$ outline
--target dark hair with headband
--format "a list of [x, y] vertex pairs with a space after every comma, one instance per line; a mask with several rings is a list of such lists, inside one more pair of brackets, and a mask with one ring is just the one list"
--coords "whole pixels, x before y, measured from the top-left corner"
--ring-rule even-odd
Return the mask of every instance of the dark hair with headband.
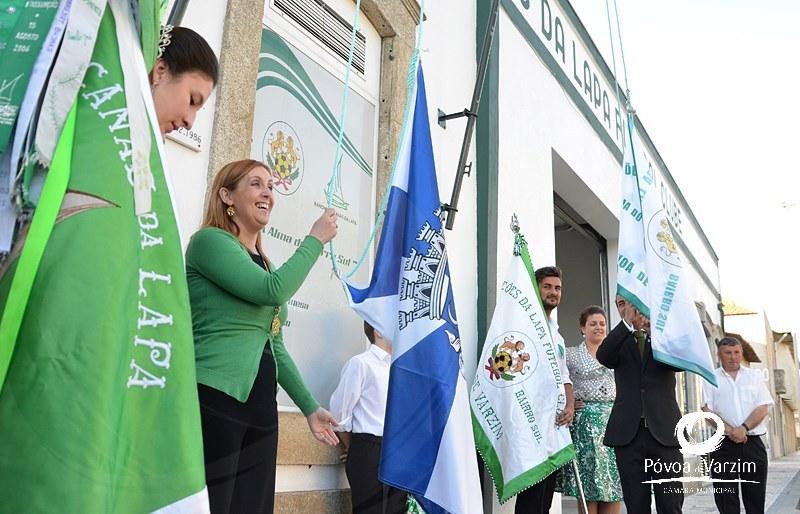
[[164, 62], [173, 76], [177, 76], [189, 72], [198, 72], [207, 76], [216, 87], [219, 76], [219, 64], [216, 56], [206, 40], [196, 32], [186, 27], [175, 27], [169, 28], [165, 27], [162, 31], [162, 37], [159, 45], [160, 57]]

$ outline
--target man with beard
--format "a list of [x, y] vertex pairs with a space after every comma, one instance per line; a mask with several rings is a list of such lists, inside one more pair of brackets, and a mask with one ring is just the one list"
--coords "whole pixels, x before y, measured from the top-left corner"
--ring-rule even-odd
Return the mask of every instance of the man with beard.
[[[538, 268], [535, 273], [536, 280], [545, 313], [548, 317], [551, 335], [554, 343], [564, 385], [566, 398], [566, 407], [557, 415], [556, 422], [562, 426], [568, 425], [572, 422], [574, 414], [574, 401], [573, 388], [566, 364], [566, 353], [564, 339], [558, 330], [558, 325], [551, 315], [561, 302], [562, 282], [562, 273], [559, 267], [553, 266]], [[536, 514], [549, 512], [556, 484], [556, 473], [553, 472], [543, 480], [517, 495], [515, 510], [515, 514]]]

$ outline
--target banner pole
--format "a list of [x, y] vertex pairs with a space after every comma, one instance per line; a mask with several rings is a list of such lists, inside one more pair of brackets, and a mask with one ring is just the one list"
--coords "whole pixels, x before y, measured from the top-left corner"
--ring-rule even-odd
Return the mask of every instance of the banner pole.
[[176, 1], [172, 8], [167, 20], [167, 24], [175, 26], [180, 25], [182, 21], [189, 3], [189, 0], [176, 0]]
[[588, 510], [579, 471], [577, 464], [577, 460], [573, 458], [572, 464], [576, 479], [577, 486], [579, 495], [579, 505], [581, 505], [583, 510], [582, 513], [587, 514]]

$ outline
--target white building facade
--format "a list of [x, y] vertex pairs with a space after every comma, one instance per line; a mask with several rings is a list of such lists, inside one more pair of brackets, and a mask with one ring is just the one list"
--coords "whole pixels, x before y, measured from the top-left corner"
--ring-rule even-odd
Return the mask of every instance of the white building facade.
[[[471, 154], [472, 170], [463, 185], [454, 229], [446, 234], [467, 377], [472, 375], [493, 308], [495, 291], [510, 258], [513, 240], [509, 225], [512, 214], [517, 214], [536, 266], [558, 264], [564, 271], [562, 306], [556, 312], [568, 345], [579, 344], [578, 313], [590, 303], [605, 307], [613, 324], [619, 319], [614, 306], [622, 149], [625, 138], [625, 101], [608, 66], [567, 0], [502, 0]], [[183, 242], [199, 227], [210, 180], [221, 165], [236, 158], [279, 159], [284, 163], [275, 211], [264, 238], [265, 251], [276, 263], [285, 260], [330, 199], [324, 193], [334, 170], [334, 157], [354, 2], [347, 0], [219, 0], [189, 3], [182, 23], [202, 33], [221, 58], [221, 85], [198, 116], [192, 134], [166, 144]], [[404, 106], [406, 70], [420, 13], [416, 0], [365, 0], [362, 4], [356, 53], [352, 70], [342, 157], [333, 202], [342, 217], [334, 258], [341, 272], [352, 271], [368, 241], [373, 218], [389, 174]], [[469, 106], [490, 2], [441, 0], [426, 3], [421, 50], [441, 200], [449, 200], [463, 136], [464, 119], [449, 120], [444, 128], [437, 124], [438, 112], [458, 112]], [[350, 312], [328, 257], [319, 259], [307, 282], [290, 303], [290, 324], [285, 329], [286, 344], [320, 403], [326, 406], [343, 363], [366, 346], [358, 319]], [[316, 446], [289, 398], [280, 394], [281, 428], [276, 511], [304, 508], [309, 512], [338, 512], [345, 506], [347, 482], [334, 452]], [[718, 258], [655, 145], [638, 117], [636, 127], [643, 141], [688, 272], [694, 285], [694, 300], [704, 306], [704, 325], [712, 343], [721, 330]], [[700, 410], [700, 380], [692, 375], [679, 380], [678, 400], [685, 411]], [[513, 512], [513, 500], [500, 507], [491, 493], [486, 512]], [[369, 255], [356, 276], [368, 280], [371, 259]]]

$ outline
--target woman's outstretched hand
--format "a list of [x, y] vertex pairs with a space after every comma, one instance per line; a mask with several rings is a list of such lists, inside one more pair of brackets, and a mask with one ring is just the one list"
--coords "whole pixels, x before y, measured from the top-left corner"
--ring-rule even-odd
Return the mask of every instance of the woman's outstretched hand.
[[316, 440], [334, 447], [340, 442], [332, 427], [338, 426], [338, 423], [331, 413], [325, 409], [320, 407], [306, 418], [310, 429]]
[[337, 215], [335, 210], [331, 208], [326, 208], [318, 219], [314, 223], [308, 235], [314, 236], [324, 244], [326, 244], [336, 236], [338, 228], [337, 221]]

